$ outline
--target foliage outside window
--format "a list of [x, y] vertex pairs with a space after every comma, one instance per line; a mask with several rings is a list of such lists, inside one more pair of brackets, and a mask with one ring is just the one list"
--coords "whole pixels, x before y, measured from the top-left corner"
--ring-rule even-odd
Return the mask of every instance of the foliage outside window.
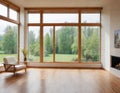
[[[52, 61], [59, 62], [71, 62], [78, 61], [78, 45], [77, 47], [78, 41], [78, 35], [77, 31], [78, 31], [77, 27], [67, 26], [61, 27], [63, 26], [57, 26], [56, 25], [55, 30], [56, 31], [53, 31], [53, 27], [45, 27], [44, 30], [44, 36], [43, 34], [44, 38], [44, 62], [54, 62]], [[55, 60], [53, 60], [53, 55], [55, 55]], [[53, 46], [53, 43], [55, 43], [55, 46]], [[52, 37], [55, 35], [56, 38]], [[55, 51], [55, 54], [52, 52]], [[54, 34], [53, 32], [54, 32], [56, 33]], [[55, 40], [55, 42], [52, 41]]]
[[56, 45], [56, 49], [55, 47], [56, 51], [56, 58], [55, 56], [56, 60], [54, 61], [59, 62], [74, 62], [78, 61], [78, 41], [77, 43], [78, 39], [78, 29], [77, 27], [69, 26], [65, 26], [59, 27], [57, 26], [55, 30], [56, 32], [56, 39], [55, 37]]
[[82, 32], [81, 37], [82, 37], [81, 41], [82, 47], [81, 46], [82, 50], [82, 62], [96, 62], [100, 60], [100, 27], [90, 26], [82, 26], [82, 31], [81, 29]]
[[29, 56], [28, 59], [31, 63], [33, 61], [39, 62], [40, 60], [39, 61], [40, 57], [40, 35], [39, 37], [40, 30], [39, 26], [30, 26], [29, 29], [28, 39], [29, 41], [28, 45], [29, 47], [29, 54], [28, 52]]
[[43, 52], [44, 54], [43, 53], [44, 58], [43, 61], [46, 62], [53, 62], [53, 27], [49, 26], [50, 27], [46, 26], [45, 26], [43, 31], [44, 33], [43, 34], [44, 38], [42, 39], [44, 39], [43, 44], [43, 48], [44, 48]]
[[15, 56], [17, 59], [17, 55], [18, 51], [17, 53], [18, 41], [17, 42], [18, 34], [18, 29], [17, 25], [6, 21], [0, 20], [0, 24], [1, 22], [0, 27], [0, 31], [1, 29], [0, 36], [0, 62], [2, 62], [4, 57], [9, 56]]

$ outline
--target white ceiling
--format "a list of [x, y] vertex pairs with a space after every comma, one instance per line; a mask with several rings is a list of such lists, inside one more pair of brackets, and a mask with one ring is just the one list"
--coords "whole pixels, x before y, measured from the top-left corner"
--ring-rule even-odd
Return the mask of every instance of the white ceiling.
[[101, 7], [107, 4], [109, 4], [110, 0], [7, 0], [19, 6], [24, 7]]

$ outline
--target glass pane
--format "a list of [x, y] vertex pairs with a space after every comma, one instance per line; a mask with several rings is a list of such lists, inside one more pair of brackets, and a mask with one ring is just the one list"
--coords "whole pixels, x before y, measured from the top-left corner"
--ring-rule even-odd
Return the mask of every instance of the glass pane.
[[44, 33], [44, 41], [43, 43], [44, 47], [43, 45], [44, 49], [44, 62], [53, 62], [53, 27], [48, 26], [44, 27], [44, 31], [43, 29]]
[[1, 4], [0, 5], [0, 15], [7, 17], [7, 7]]
[[17, 11], [16, 11], [12, 9], [10, 9], [10, 18], [14, 20], [17, 20]]
[[43, 22], [46, 23], [78, 23], [78, 15], [79, 14], [75, 13], [70, 14], [72, 13], [64, 13], [66, 14], [60, 13], [56, 14], [52, 13], [53, 14], [45, 13], [43, 15]]
[[33, 13], [29, 13], [28, 16], [28, 23], [40, 23], [40, 14], [36, 13], [35, 14]]
[[58, 62], [74, 62], [78, 61], [78, 27], [72, 26], [65, 26], [59, 27], [58, 25], [55, 29], [56, 37], [55, 35], [56, 39], [55, 38], [56, 46], [56, 50], [55, 61]]
[[28, 60], [31, 61], [36, 62], [40, 62], [40, 27], [38, 26], [29, 26], [29, 34], [28, 38], [29, 42], [28, 47], [29, 45], [29, 55]]
[[18, 34], [18, 26], [17, 25], [6, 21], [0, 20], [0, 24], [1, 22], [0, 27], [0, 62], [3, 62], [3, 58], [7, 56], [15, 56], [17, 60], [17, 48]]
[[81, 16], [81, 23], [100, 23], [100, 13], [82, 13]]
[[81, 59], [82, 57], [81, 61], [84, 62], [95, 62], [100, 61], [100, 27], [91, 26], [93, 27], [89, 26], [83, 26], [82, 29], [81, 33], [83, 34], [81, 35], [82, 41], [82, 55]]

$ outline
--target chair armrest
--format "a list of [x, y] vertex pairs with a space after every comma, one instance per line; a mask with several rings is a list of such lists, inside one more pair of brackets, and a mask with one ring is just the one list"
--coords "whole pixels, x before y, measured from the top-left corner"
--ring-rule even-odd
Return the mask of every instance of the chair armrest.
[[5, 65], [9, 65], [13, 66], [18, 65], [18, 63], [14, 64], [6, 63], [2, 63]]

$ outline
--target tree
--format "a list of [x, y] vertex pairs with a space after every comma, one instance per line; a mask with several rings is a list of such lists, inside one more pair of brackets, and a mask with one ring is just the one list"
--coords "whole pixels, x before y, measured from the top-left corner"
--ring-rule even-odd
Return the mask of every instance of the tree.
[[32, 53], [34, 53], [35, 44], [34, 46], [35, 42], [35, 35], [33, 31], [30, 31], [29, 34], [29, 47], [30, 51], [29, 49], [30, 53], [34, 54]]
[[40, 56], [40, 40], [39, 36], [37, 37], [35, 37], [35, 35], [34, 31], [31, 30], [29, 33], [29, 54], [31, 54], [35, 56]]
[[56, 30], [57, 34], [57, 40], [56, 38], [57, 42], [56, 40], [57, 43], [55, 43], [59, 45], [56, 45], [58, 49], [57, 48], [58, 53], [63, 54], [72, 54], [73, 52], [73, 47], [75, 51], [75, 46], [74, 45], [76, 44], [73, 45], [75, 38], [77, 34], [76, 33], [77, 31], [75, 27], [66, 26], [64, 27], [63, 27], [57, 31]]
[[37, 37], [34, 44], [34, 49], [33, 54], [36, 56], [40, 56], [40, 42], [39, 37]]
[[3, 36], [2, 45], [4, 46], [2, 46], [5, 53], [9, 54], [13, 54], [17, 53], [17, 34], [16, 27], [14, 27], [8, 26], [7, 28], [6, 26], [5, 33]]
[[49, 54], [50, 53], [51, 53], [52, 48], [51, 47], [51, 43], [52, 43], [48, 32], [47, 34], [46, 32], [45, 39], [44, 43], [45, 45], [44, 44], [45, 52]]
[[77, 34], [75, 38], [74, 36], [74, 41], [71, 47], [72, 51], [73, 54], [77, 54], [78, 52], [78, 39]]
[[48, 52], [53, 53], [53, 30], [54, 29], [50, 28], [50, 35], [49, 33], [50, 39], [50, 51]]
[[2, 35], [0, 35], [0, 52], [2, 49]]
[[100, 44], [99, 29], [97, 28], [85, 27], [83, 28], [82, 29], [82, 58], [84, 58], [84, 60], [89, 61], [98, 61], [99, 59], [100, 50], [99, 52]]

